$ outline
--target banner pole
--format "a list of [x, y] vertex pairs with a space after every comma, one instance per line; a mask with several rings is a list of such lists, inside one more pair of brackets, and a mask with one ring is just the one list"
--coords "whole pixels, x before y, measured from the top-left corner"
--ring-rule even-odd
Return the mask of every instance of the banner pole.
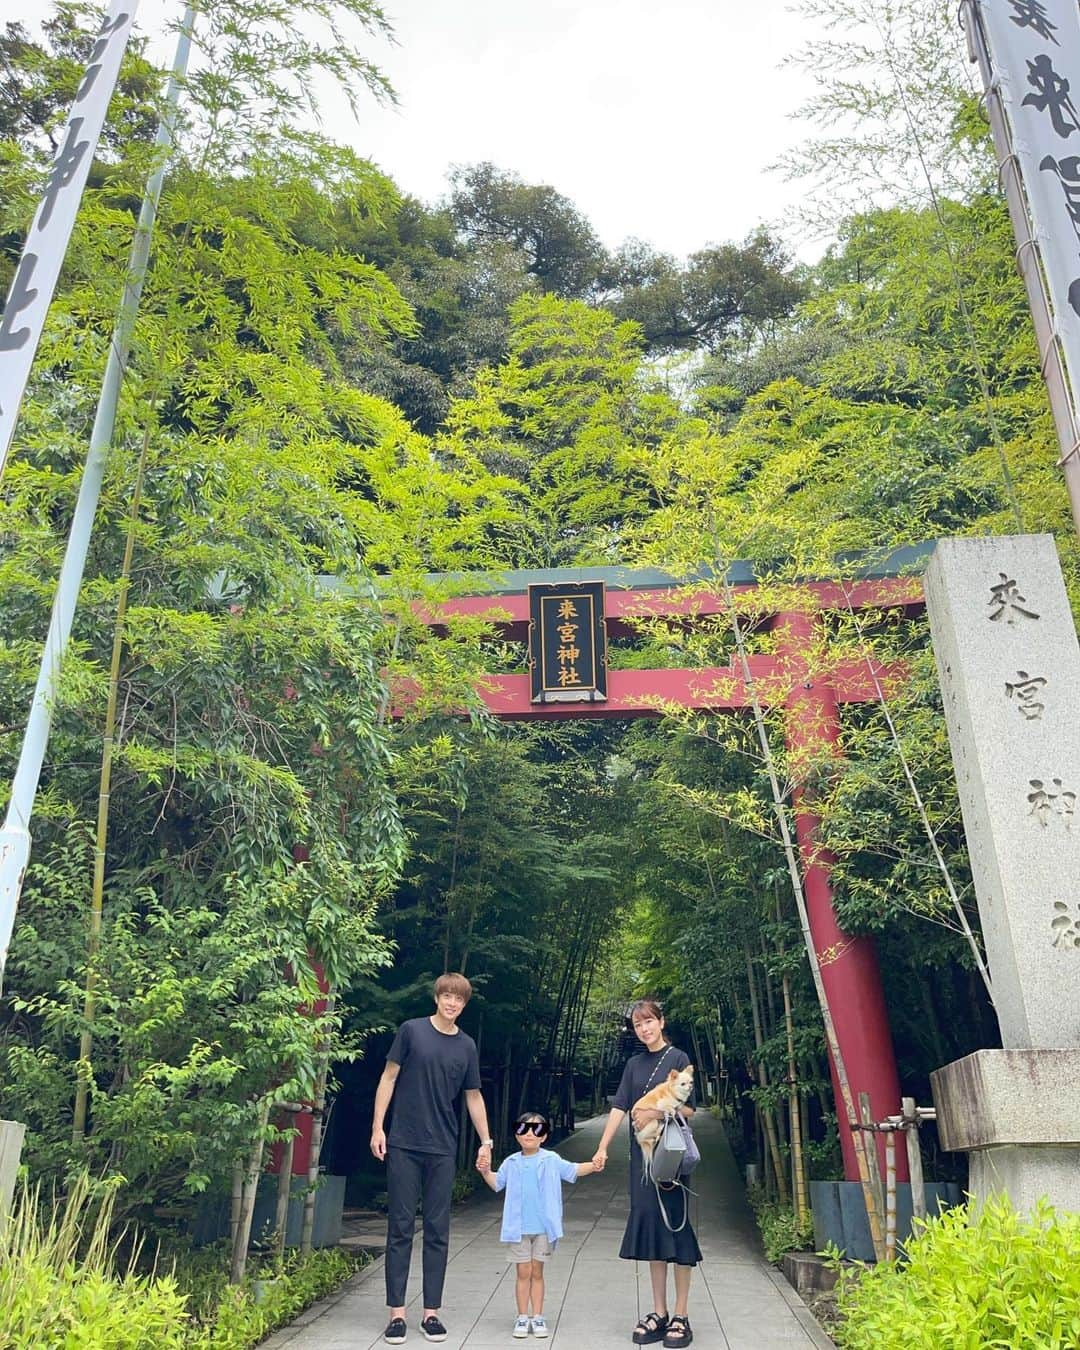
[[57, 685], [73, 621], [114, 426], [119, 394], [147, 269], [152, 232], [174, 136], [175, 117], [189, 59], [196, 4], [188, 1], [167, 89], [165, 106], [155, 141], [157, 162], [146, 186], [131, 251], [128, 274], [110, 346], [84, 470], [55, 595], [36, 685], [4, 821], [0, 831], [0, 986], [1, 990], [19, 898], [31, 847], [29, 824], [50, 732]]

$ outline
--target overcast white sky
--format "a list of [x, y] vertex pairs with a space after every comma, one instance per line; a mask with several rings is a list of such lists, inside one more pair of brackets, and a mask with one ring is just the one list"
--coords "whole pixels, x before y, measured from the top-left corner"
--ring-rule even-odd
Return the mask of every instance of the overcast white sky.
[[783, 0], [523, 0], [390, 0], [400, 45], [383, 62], [402, 99], [397, 113], [366, 110], [355, 141], [409, 190], [427, 199], [441, 194], [449, 164], [489, 160], [532, 181], [550, 183], [577, 203], [609, 245], [632, 234], [679, 255], [709, 242], [741, 238], [760, 220], [782, 214], [790, 189], [765, 167], [800, 135], [788, 116], [809, 91], [798, 71], [777, 69], [780, 57], [801, 31]]
[[[779, 68], [784, 54], [802, 45], [810, 30], [789, 8], [787, 0], [583, 0], [384, 0], [398, 37], [396, 47], [373, 39], [367, 50], [390, 78], [400, 98], [398, 109], [381, 109], [365, 95], [356, 122], [343, 101], [327, 96], [326, 129], [375, 161], [405, 190], [430, 201], [444, 194], [449, 165], [488, 160], [533, 182], [548, 182], [575, 202], [610, 246], [634, 235], [678, 256], [711, 242], [739, 240], [759, 222], [783, 218], [794, 189], [766, 167], [804, 134], [789, 116], [811, 91], [800, 71]], [[141, 0], [137, 24], [145, 33], [161, 32], [164, 18], [182, 12], [182, 0]], [[0, 14], [32, 25], [52, 8], [51, 0], [5, 0]]]

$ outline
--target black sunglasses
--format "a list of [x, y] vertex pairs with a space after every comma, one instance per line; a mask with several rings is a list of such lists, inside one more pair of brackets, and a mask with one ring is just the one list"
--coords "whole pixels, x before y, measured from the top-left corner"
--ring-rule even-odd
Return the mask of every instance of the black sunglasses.
[[523, 1121], [515, 1125], [515, 1136], [522, 1136], [530, 1132], [534, 1133], [537, 1136], [542, 1136], [548, 1134], [548, 1126], [546, 1122], [542, 1121]]

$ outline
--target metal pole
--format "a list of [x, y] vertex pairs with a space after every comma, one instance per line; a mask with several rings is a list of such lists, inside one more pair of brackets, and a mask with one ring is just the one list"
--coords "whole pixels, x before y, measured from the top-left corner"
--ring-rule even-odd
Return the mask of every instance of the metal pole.
[[1043, 274], [1041, 254], [1033, 229], [1019, 166], [1006, 113], [993, 72], [988, 45], [975, 0], [962, 0], [961, 8], [971, 61], [979, 65], [985, 92], [986, 106], [994, 143], [999, 159], [999, 172], [1017, 245], [1016, 262], [1025, 286], [1037, 340], [1041, 371], [1046, 385], [1060, 451], [1059, 464], [1063, 470], [1074, 522], [1080, 532], [1080, 435], [1073, 390], [1069, 380]]
[[167, 89], [166, 104], [156, 138], [157, 163], [146, 186], [131, 252], [128, 274], [113, 335], [72, 524], [59, 576], [35, 690], [0, 838], [0, 989], [3, 979], [21, 889], [32, 846], [29, 824], [50, 732], [55, 693], [73, 621], [114, 426], [118, 398], [147, 269], [152, 232], [174, 134], [175, 116], [189, 59], [196, 4], [188, 1]]

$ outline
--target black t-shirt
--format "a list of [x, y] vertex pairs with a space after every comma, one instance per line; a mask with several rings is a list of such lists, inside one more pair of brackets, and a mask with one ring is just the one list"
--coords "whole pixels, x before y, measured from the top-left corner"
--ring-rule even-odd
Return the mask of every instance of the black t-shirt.
[[458, 1137], [457, 1103], [461, 1091], [481, 1088], [476, 1045], [472, 1038], [461, 1030], [453, 1034], [438, 1032], [428, 1017], [407, 1020], [399, 1028], [386, 1059], [401, 1065], [392, 1099], [387, 1141], [390, 1146], [437, 1154], [452, 1154], [456, 1152]]
[[[664, 1082], [672, 1069], [682, 1069], [692, 1062], [685, 1052], [675, 1047], [664, 1047], [656, 1052], [643, 1052], [633, 1055], [626, 1064], [618, 1089], [612, 1102], [612, 1107], [628, 1112], [643, 1094]], [[695, 1105], [695, 1095], [693, 1090], [687, 1104], [691, 1106]]]

